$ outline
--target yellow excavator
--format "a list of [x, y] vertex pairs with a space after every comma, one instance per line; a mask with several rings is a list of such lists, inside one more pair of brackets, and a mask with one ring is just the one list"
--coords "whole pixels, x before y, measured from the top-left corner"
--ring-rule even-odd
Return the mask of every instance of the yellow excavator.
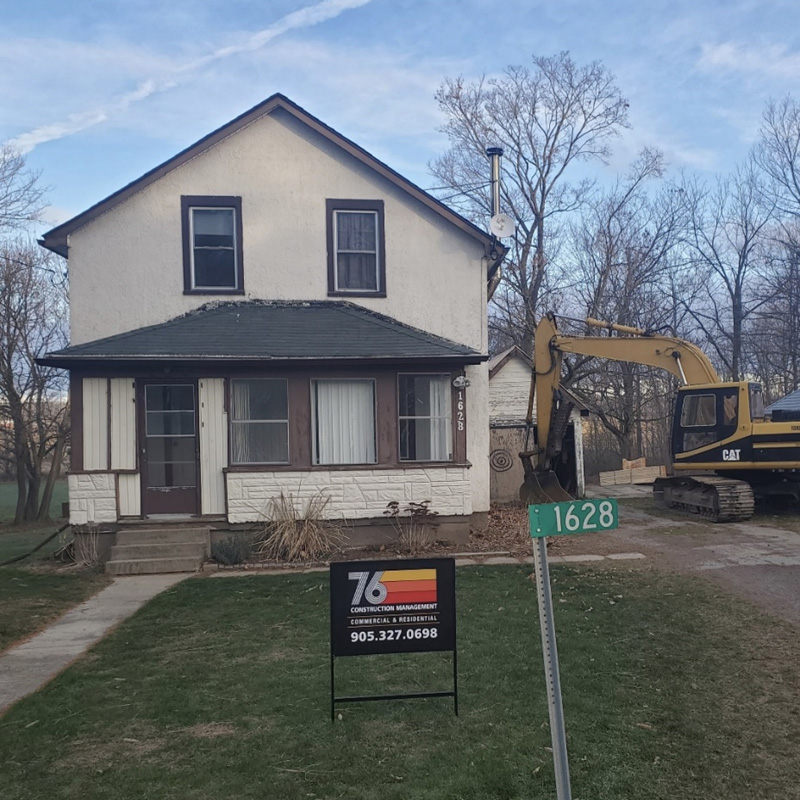
[[549, 314], [541, 320], [535, 331], [533, 370], [528, 410], [528, 431], [531, 427], [534, 398], [536, 403], [537, 447], [520, 453], [525, 476], [519, 495], [525, 505], [574, 499], [562, 488], [552, 468], [558, 458], [572, 405], [560, 390], [562, 354], [577, 354], [659, 367], [675, 375], [681, 382], [675, 400], [671, 442], [673, 476], [656, 479], [652, 492], [658, 505], [705, 516], [716, 522], [747, 520], [753, 514], [755, 497], [784, 494], [800, 501], [800, 420], [775, 422], [765, 417], [762, 387], [755, 382], [723, 382], [705, 354], [690, 342], [632, 327], [588, 319], [588, 326], [606, 331], [604, 336], [566, 336], [558, 331], [555, 315]]

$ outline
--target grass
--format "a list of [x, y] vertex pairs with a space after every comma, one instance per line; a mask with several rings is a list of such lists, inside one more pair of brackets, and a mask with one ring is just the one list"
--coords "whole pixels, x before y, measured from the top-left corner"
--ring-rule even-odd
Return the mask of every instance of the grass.
[[[329, 721], [328, 594], [325, 574], [189, 580], [160, 595], [46, 688], [18, 704], [0, 722], [0, 763], [4, 764], [3, 800], [30, 798], [240, 798], [384, 800], [506, 800], [555, 796], [534, 586], [523, 567], [475, 567], [458, 571], [460, 716], [455, 718], [448, 698], [339, 706], [342, 720]], [[580, 570], [553, 567], [554, 595], [574, 800], [707, 799], [797, 798], [800, 645], [795, 631], [696, 579], [635, 569]], [[427, 655], [339, 659], [337, 692], [385, 692], [445, 688], [451, 676], [447, 656]]]
[[38, 630], [68, 609], [89, 597], [109, 582], [110, 578], [95, 570], [56, 569], [48, 570], [36, 570], [9, 567], [0, 569], [0, 653], [15, 642]]
[[[5, 482], [0, 482], [0, 523], [14, 519], [17, 499], [17, 487], [15, 483]], [[62, 517], [61, 513], [62, 503], [68, 501], [67, 490], [67, 479], [58, 479], [55, 484], [50, 509], [50, 516], [56, 520]]]
[[[73, 606], [89, 597], [110, 581], [105, 575], [95, 570], [79, 570], [44, 562], [64, 541], [63, 535], [54, 539], [28, 559], [7, 567], [0, 567], [0, 651], [41, 628]], [[59, 528], [64, 521], [61, 517], [61, 503], [67, 499], [67, 480], [59, 480], [55, 487], [51, 509], [53, 521], [14, 526], [9, 522], [14, 516], [17, 495], [16, 484], [0, 482], [0, 562], [27, 553]]]

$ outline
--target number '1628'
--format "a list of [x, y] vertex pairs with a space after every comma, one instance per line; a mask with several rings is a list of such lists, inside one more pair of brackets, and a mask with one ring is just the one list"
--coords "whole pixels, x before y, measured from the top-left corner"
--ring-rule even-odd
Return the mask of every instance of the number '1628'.
[[553, 505], [556, 523], [556, 531], [562, 531], [575, 532], [579, 530], [588, 531], [602, 529], [608, 529], [615, 526], [614, 506], [608, 499], [597, 503], [587, 501], [581, 504], [574, 503]]

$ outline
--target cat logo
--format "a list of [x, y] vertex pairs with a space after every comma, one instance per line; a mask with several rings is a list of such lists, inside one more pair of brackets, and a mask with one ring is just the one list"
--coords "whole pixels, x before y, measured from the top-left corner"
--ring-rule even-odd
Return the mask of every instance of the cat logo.
[[740, 449], [722, 449], [722, 457], [723, 461], [740, 461]]

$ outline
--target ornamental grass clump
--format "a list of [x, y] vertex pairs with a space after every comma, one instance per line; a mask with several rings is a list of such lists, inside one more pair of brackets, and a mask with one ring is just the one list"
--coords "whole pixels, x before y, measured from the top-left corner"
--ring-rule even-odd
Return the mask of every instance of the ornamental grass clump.
[[266, 520], [258, 548], [258, 552], [262, 559], [287, 562], [318, 561], [340, 547], [344, 534], [339, 527], [324, 519], [324, 512], [331, 499], [320, 490], [304, 501], [292, 494], [281, 492], [279, 496], [268, 500], [265, 514]]
[[390, 501], [383, 513], [391, 522], [398, 535], [398, 539], [401, 550], [410, 554], [417, 554], [426, 550], [432, 543], [435, 531], [439, 524], [437, 518], [439, 513], [430, 509], [430, 500], [425, 500], [419, 503], [415, 502], [408, 502], [402, 509], [398, 501]]

